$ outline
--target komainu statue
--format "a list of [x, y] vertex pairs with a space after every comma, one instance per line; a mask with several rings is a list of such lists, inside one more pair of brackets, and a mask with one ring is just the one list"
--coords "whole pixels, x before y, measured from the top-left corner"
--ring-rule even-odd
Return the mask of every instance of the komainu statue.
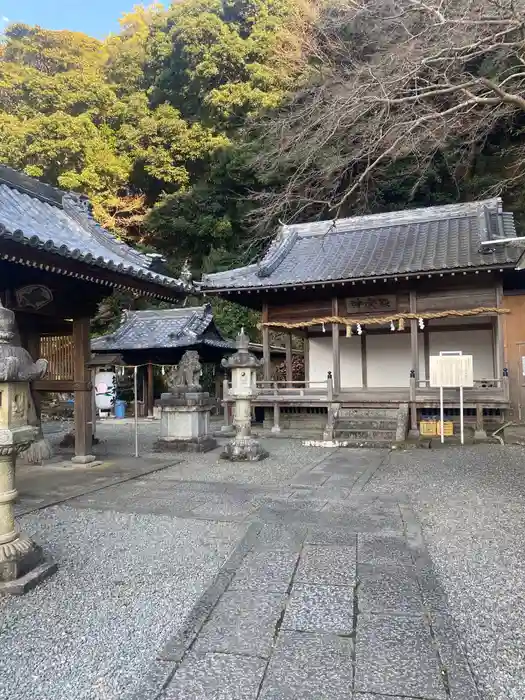
[[167, 384], [169, 389], [176, 392], [187, 388], [196, 391], [201, 391], [200, 379], [202, 368], [199, 359], [198, 351], [186, 351], [182, 357], [178, 365], [169, 372], [167, 376]]

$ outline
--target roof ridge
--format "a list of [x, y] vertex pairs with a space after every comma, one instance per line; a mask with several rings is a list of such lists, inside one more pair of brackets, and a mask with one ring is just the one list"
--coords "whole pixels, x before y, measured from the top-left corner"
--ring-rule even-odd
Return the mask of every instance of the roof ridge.
[[58, 188], [43, 182], [36, 178], [32, 177], [21, 171], [18, 171], [4, 164], [0, 164], [0, 183], [17, 190], [22, 193], [36, 198], [51, 205], [63, 208], [62, 201], [65, 192]]
[[156, 314], [160, 316], [169, 317], [170, 314], [174, 314], [178, 312], [187, 312], [178, 314], [181, 316], [188, 315], [192, 313], [200, 312], [204, 313], [210, 305], [207, 304], [197, 306], [179, 307], [172, 307], [165, 309], [156, 308], [135, 310], [134, 312], [140, 318], [146, 318], [145, 314]]
[[[425, 223], [442, 219], [461, 218], [471, 215], [482, 207], [489, 211], [496, 209], [496, 214], [503, 201], [500, 197], [488, 199], [442, 205], [401, 210], [394, 210], [379, 213], [310, 222], [291, 224], [287, 228], [293, 230], [300, 238], [328, 235], [361, 230], [368, 227], [376, 229], [397, 225], [415, 223]], [[315, 229], [325, 226], [325, 230], [317, 230]]]

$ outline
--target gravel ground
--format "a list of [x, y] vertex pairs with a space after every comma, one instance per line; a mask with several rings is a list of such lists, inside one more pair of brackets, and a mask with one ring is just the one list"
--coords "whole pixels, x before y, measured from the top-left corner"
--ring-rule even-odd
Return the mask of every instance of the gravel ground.
[[525, 450], [520, 447], [485, 446], [394, 452], [367, 485], [366, 490], [381, 493], [403, 492], [409, 494], [421, 521], [426, 542], [438, 574], [447, 592], [451, 611], [466, 648], [485, 700], [524, 700], [525, 691]]
[[20, 519], [20, 526], [31, 534], [59, 564], [59, 572], [22, 598], [0, 598], [0, 697], [21, 700], [112, 700], [125, 697], [144, 675], [163, 641], [175, 632], [244, 532], [244, 525], [179, 520], [167, 517], [81, 510], [65, 507], [54, 507]]

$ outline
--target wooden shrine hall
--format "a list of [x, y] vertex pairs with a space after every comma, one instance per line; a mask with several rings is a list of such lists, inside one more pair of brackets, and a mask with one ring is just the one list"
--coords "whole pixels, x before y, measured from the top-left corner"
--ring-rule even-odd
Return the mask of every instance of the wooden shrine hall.
[[94, 220], [89, 200], [77, 194], [62, 191], [4, 166], [0, 166], [0, 298], [5, 306], [15, 311], [21, 342], [35, 358], [41, 356], [49, 360], [48, 375], [32, 387], [39, 392], [74, 392], [75, 461], [87, 463], [92, 460], [91, 451], [92, 391], [89, 368], [85, 365], [91, 357], [90, 340], [90, 318], [95, 315], [99, 302], [115, 290], [126, 290], [140, 296], [168, 301], [181, 300], [191, 289], [191, 284], [162, 274], [157, 257], [143, 255], [119, 241]]
[[[410, 407], [411, 429], [416, 432], [420, 417], [438, 406], [439, 390], [430, 385], [429, 358], [447, 351], [473, 355], [474, 386], [465, 390], [465, 405], [482, 433], [484, 416], [497, 415], [499, 421], [511, 405], [505, 327], [523, 328], [523, 314], [512, 313], [508, 297], [523, 290], [522, 250], [509, 243], [517, 239], [512, 213], [504, 211], [500, 198], [482, 201], [409, 210], [328, 221], [282, 226], [262, 259], [257, 264], [203, 276], [200, 287], [205, 295], [218, 295], [262, 312], [265, 373], [257, 402], [286, 418], [298, 428], [307, 413], [330, 415], [330, 409], [350, 418], [364, 411], [381, 419], [403, 405]], [[305, 382], [271, 381], [268, 346], [270, 329], [303, 337], [305, 352]], [[445, 391], [445, 402], [452, 415], [458, 409], [457, 391]]]

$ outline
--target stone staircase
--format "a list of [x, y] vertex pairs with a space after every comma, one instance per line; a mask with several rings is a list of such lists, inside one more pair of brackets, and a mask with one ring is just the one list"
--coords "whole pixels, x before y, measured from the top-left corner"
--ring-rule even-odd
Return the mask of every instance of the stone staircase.
[[348, 408], [342, 407], [338, 410], [334, 425], [334, 440], [348, 446], [389, 446], [403, 440], [406, 434], [408, 412], [404, 410], [403, 406], [397, 407], [389, 408], [382, 407], [354, 408]]

